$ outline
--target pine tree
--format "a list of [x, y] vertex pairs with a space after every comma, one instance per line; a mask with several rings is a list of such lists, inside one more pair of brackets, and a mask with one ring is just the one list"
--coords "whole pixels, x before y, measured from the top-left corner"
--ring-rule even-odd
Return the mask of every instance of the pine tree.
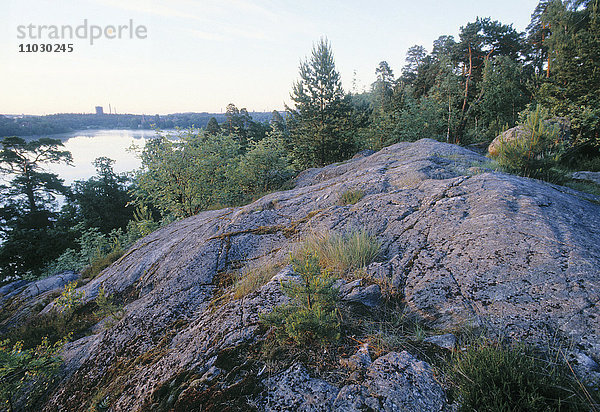
[[220, 127], [215, 117], [211, 117], [208, 122], [206, 128], [206, 132], [211, 135], [216, 135], [220, 133], [221, 131]]
[[20, 137], [5, 137], [0, 143], [0, 169], [5, 181], [11, 179], [9, 185], [0, 185], [0, 237], [2, 241], [0, 248], [0, 281], [13, 276], [17, 277], [36, 272], [47, 262], [58, 256], [64, 249], [69, 241], [64, 230], [57, 225], [56, 196], [67, 194], [68, 190], [56, 174], [46, 172], [44, 168], [47, 164], [56, 163], [70, 164], [72, 160], [71, 153], [61, 150], [62, 144], [59, 140], [44, 138], [27, 142]]
[[323, 165], [348, 158], [353, 152], [355, 148], [350, 131], [352, 130], [351, 108], [348, 100], [343, 91], [339, 74], [335, 68], [334, 59], [330, 44], [326, 39], [322, 38], [319, 43], [313, 47], [310, 59], [301, 63], [299, 69], [300, 79], [294, 84], [291, 98], [295, 104], [295, 108], [286, 107], [289, 119], [288, 124], [293, 145], [293, 156], [296, 166], [302, 168]]

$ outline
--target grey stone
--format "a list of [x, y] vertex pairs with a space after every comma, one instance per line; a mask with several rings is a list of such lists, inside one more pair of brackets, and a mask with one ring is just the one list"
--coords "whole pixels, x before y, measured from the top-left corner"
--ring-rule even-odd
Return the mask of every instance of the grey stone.
[[380, 357], [368, 366], [364, 380], [359, 384], [345, 385], [340, 389], [320, 379], [310, 377], [305, 367], [300, 364], [295, 364], [287, 370], [263, 382], [267, 389], [266, 399], [260, 404], [268, 411], [358, 411], [371, 409], [377, 411], [413, 411], [417, 412], [432, 411], [445, 411], [449, 410], [443, 389], [434, 378], [431, 367], [426, 363], [418, 360], [404, 351], [400, 353], [393, 352]]
[[375, 284], [369, 285], [365, 285], [365, 279], [359, 279], [346, 283], [342, 281], [337, 283], [337, 285], [339, 292], [339, 298], [343, 301], [353, 303], [361, 304], [369, 308], [377, 308], [381, 303], [381, 290], [379, 286]]
[[302, 364], [297, 363], [284, 372], [270, 379], [264, 380], [264, 385], [267, 389], [266, 399], [263, 406], [265, 411], [333, 411], [333, 402], [339, 390], [334, 386], [328, 383], [323, 380], [310, 377], [308, 372]]
[[600, 365], [593, 359], [584, 353], [576, 350], [572, 350], [567, 355], [568, 360], [570, 365], [586, 384], [592, 387], [598, 387], [600, 384]]
[[8, 314], [0, 322], [0, 332], [4, 332], [15, 326], [19, 326], [23, 320], [40, 312], [39, 305], [42, 307], [41, 313], [47, 312], [52, 305], [51, 302], [45, 309], [44, 306], [63, 290], [65, 285], [80, 278], [80, 274], [70, 271], [65, 271], [63, 273], [31, 282], [20, 281], [14, 282], [4, 287], [0, 296], [0, 308]]
[[523, 139], [529, 137], [531, 133], [527, 131], [524, 127], [519, 125], [519, 126], [514, 127], [507, 130], [502, 133], [493, 140], [488, 147], [488, 153], [492, 156], [497, 156], [499, 153], [499, 148], [502, 142], [508, 143], [517, 140]]
[[361, 304], [369, 308], [375, 308], [381, 305], [381, 290], [378, 284], [373, 284], [365, 287], [358, 287], [354, 288], [351, 292], [346, 295], [342, 297], [342, 300], [349, 302]]
[[[273, 193], [243, 207], [204, 212], [162, 228], [139, 241], [118, 261], [81, 288], [88, 303], [94, 299], [101, 284], [110, 294], [130, 296], [123, 318], [88, 343], [90, 350], [65, 353], [77, 358], [72, 374], [58, 383], [46, 406], [46, 410], [78, 410], [119, 362], [132, 362], [143, 354], [154, 354], [147, 366], [130, 371], [127, 390], [115, 396], [113, 409], [138, 411], [165, 384], [186, 371], [206, 372], [208, 360], [227, 350], [238, 348], [261, 339], [258, 316], [287, 301], [279, 282], [296, 279], [289, 269], [260, 289], [240, 299], [221, 295], [220, 278], [241, 266], [264, 259], [282, 262], [310, 233], [330, 230], [340, 233], [362, 228], [372, 232], [382, 244], [378, 260], [365, 270], [403, 299], [410, 314], [441, 330], [480, 325], [495, 334], [542, 346], [557, 338], [572, 342], [589, 358], [600, 359], [600, 271], [600, 198], [568, 188], [496, 172], [470, 174], [470, 167], [487, 159], [461, 147], [426, 139], [413, 143], [399, 143], [366, 157], [303, 172], [292, 190]], [[405, 375], [431, 383], [426, 367], [398, 354], [383, 360], [375, 360], [361, 384], [385, 407], [393, 408], [398, 400], [389, 400], [384, 389], [391, 378], [401, 386]], [[341, 207], [336, 200], [349, 183], [369, 189], [359, 205]], [[417, 403], [424, 407], [438, 407], [438, 389], [427, 389], [425, 383], [413, 386], [406, 393], [429, 394], [437, 401]], [[322, 384], [331, 405], [339, 393]], [[413, 399], [402, 390], [386, 387], [402, 399]]]
[[580, 180], [587, 181], [591, 182], [597, 185], [600, 185], [600, 172], [582, 171], [578, 171], [580, 172], [574, 172], [571, 177], [576, 180]]
[[425, 362], [418, 360], [404, 350], [402, 353], [392, 352], [375, 360], [368, 370], [365, 384], [372, 396], [380, 399], [383, 411], [444, 411], [448, 409], [445, 394], [439, 383], [435, 380], [431, 367]]
[[211, 382], [214, 380], [223, 373], [223, 370], [215, 366], [212, 366], [208, 371], [204, 373], [200, 379], [201, 382]]
[[359, 152], [352, 157], [352, 159], [358, 159], [360, 158], [367, 157], [377, 152], [373, 151], [375, 150], [368, 149], [366, 149]]
[[435, 345], [445, 349], [451, 350], [456, 347], [457, 339], [454, 334], [445, 334], [441, 335], [438, 335], [425, 338], [424, 341], [430, 343], [435, 344]]
[[340, 359], [340, 364], [345, 367], [351, 370], [363, 370], [370, 366], [372, 362], [369, 352], [367, 343], [364, 343], [355, 354], [346, 359]]
[[372, 410], [373, 411], [381, 411], [383, 410], [377, 398], [372, 397], [367, 389], [363, 386], [356, 384], [344, 386], [339, 392], [333, 404], [333, 410], [343, 412], [366, 411]]

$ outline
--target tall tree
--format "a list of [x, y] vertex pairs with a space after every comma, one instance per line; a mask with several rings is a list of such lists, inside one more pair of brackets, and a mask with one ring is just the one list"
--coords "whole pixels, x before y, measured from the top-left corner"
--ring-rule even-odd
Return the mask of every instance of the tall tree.
[[600, 0], [576, 1], [564, 3], [559, 0], [553, 0], [544, 10], [540, 19], [550, 32], [545, 41], [548, 52], [548, 63], [547, 78], [536, 95], [537, 99], [558, 115], [570, 117], [572, 123], [572, 130], [580, 143], [596, 145], [600, 147]]
[[59, 140], [45, 138], [29, 141], [16, 137], [6, 137], [0, 143], [2, 147], [0, 154], [0, 170], [8, 184], [0, 186], [1, 199], [0, 218], [0, 234], [2, 241], [0, 248], [0, 281], [12, 277], [20, 277], [27, 274], [34, 274], [48, 262], [58, 256], [64, 250], [69, 239], [57, 223], [56, 197], [67, 193], [68, 189], [57, 175], [44, 170], [45, 166], [52, 163], [71, 163], [72, 157], [68, 151], [61, 150], [62, 144]]
[[115, 161], [106, 157], [98, 157], [93, 163], [96, 169], [96, 175], [85, 181], [77, 181], [73, 184], [71, 198], [77, 212], [79, 219], [87, 228], [96, 227], [103, 233], [108, 233], [113, 229], [121, 228], [125, 229], [129, 220], [133, 219], [133, 208], [126, 205], [133, 199], [129, 193], [130, 181], [125, 175], [119, 175], [114, 172], [113, 166]]
[[221, 131], [220, 127], [215, 117], [211, 117], [208, 122], [206, 128], [207, 133], [211, 135], [216, 135], [220, 133]]
[[290, 97], [295, 104], [294, 108], [286, 107], [289, 119], [288, 124], [293, 145], [293, 155], [296, 166], [302, 167], [320, 166], [347, 158], [354, 152], [355, 147], [351, 133], [352, 128], [351, 109], [348, 98], [344, 95], [339, 74], [336, 69], [332, 49], [327, 39], [323, 38], [313, 47], [310, 58], [300, 64], [299, 71], [300, 79], [295, 83]]
[[376, 77], [376, 81], [373, 83], [372, 88], [374, 95], [374, 100], [378, 109], [383, 110], [388, 109], [386, 107], [389, 103], [393, 94], [393, 90], [395, 85], [395, 80], [393, 72], [386, 61], [381, 61], [375, 71]]
[[403, 67], [402, 74], [403, 80], [408, 83], [412, 83], [415, 79], [417, 75], [417, 71], [419, 67], [427, 55], [427, 51], [423, 46], [419, 45], [414, 45], [407, 50], [406, 60], [407, 64]]

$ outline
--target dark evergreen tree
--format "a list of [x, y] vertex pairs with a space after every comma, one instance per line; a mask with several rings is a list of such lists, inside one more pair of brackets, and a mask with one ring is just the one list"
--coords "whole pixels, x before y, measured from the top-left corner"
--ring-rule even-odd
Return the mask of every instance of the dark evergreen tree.
[[417, 75], [417, 71], [420, 66], [427, 55], [427, 51], [424, 47], [419, 45], [416, 45], [409, 48], [407, 52], [406, 59], [407, 64], [404, 67], [402, 71], [402, 78], [404, 82], [408, 83], [412, 83], [415, 79]]
[[86, 228], [96, 227], [103, 233], [108, 233], [113, 229], [125, 229], [129, 220], [133, 219], [133, 207], [127, 207], [128, 203], [134, 200], [129, 193], [130, 181], [126, 176], [116, 174], [113, 169], [114, 160], [104, 157], [99, 157], [93, 163], [96, 169], [96, 176], [84, 181], [78, 181], [73, 184], [71, 199], [77, 212], [78, 220], [83, 223]]
[[67, 230], [57, 223], [56, 196], [67, 194], [68, 189], [57, 175], [44, 171], [44, 166], [51, 163], [71, 163], [71, 153], [61, 150], [62, 143], [58, 140], [44, 138], [27, 142], [23, 139], [16, 137], [7, 137], [0, 142], [2, 149], [0, 153], [0, 169], [4, 178], [10, 184], [0, 186], [2, 208], [0, 210], [0, 234], [2, 241], [0, 248], [0, 281], [12, 277], [19, 277], [29, 274], [35, 274], [49, 261], [57, 257], [69, 244], [71, 240]]
[[206, 129], [207, 133], [214, 136], [215, 135], [219, 134], [221, 131], [220, 127], [215, 117], [211, 117], [208, 122], [207, 125]]
[[302, 168], [314, 166], [320, 166], [347, 158], [355, 152], [355, 145], [351, 132], [353, 128], [349, 98], [344, 95], [339, 74], [335, 68], [333, 53], [330, 44], [326, 39], [322, 38], [312, 49], [311, 57], [300, 64], [299, 73], [301, 78], [294, 84], [291, 97], [295, 105], [295, 108], [286, 107], [288, 114], [288, 125], [293, 145], [293, 159], [296, 166]]

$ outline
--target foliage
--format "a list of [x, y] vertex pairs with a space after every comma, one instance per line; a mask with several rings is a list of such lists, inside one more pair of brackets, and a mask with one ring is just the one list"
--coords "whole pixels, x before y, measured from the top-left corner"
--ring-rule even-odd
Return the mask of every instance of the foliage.
[[359, 231], [353, 231], [343, 234], [328, 233], [322, 234], [315, 234], [308, 238], [297, 256], [316, 256], [321, 266], [334, 273], [339, 274], [344, 274], [349, 271], [358, 269], [366, 266], [374, 260], [379, 254], [381, 244], [376, 238], [363, 229]]
[[560, 138], [558, 127], [548, 122], [548, 111], [538, 105], [535, 110], [524, 113], [525, 119], [522, 124], [526, 133], [522, 137], [511, 140], [501, 141], [498, 148], [498, 154], [495, 159], [501, 167], [510, 172], [517, 173], [524, 176], [551, 179], [551, 168], [558, 164], [566, 143]]
[[73, 313], [76, 308], [81, 304], [85, 296], [85, 292], [81, 291], [82, 292], [76, 292], [77, 285], [77, 281], [73, 281], [66, 284], [61, 294], [56, 301], [56, 305], [60, 310], [62, 312], [67, 314], [67, 316]]
[[103, 284], [99, 289], [95, 302], [99, 309], [94, 313], [100, 320], [110, 315], [112, 321], [116, 321], [123, 317], [123, 309], [118, 305], [114, 303], [114, 299], [112, 295], [107, 295]]
[[[81, 224], [77, 226], [77, 230], [81, 230], [81, 236], [76, 239], [77, 249], [67, 249], [56, 259], [48, 264], [42, 273], [46, 276], [51, 276], [68, 270], [77, 272], [82, 271], [83, 276], [93, 278], [102, 270], [123, 255], [125, 249], [146, 232], [142, 229], [146, 224], [133, 220], [128, 225], [129, 231], [125, 233], [119, 229], [114, 229], [108, 234], [101, 233], [99, 229], [94, 227], [85, 230]], [[152, 223], [149, 227], [155, 227]]]
[[67, 189], [57, 175], [43, 171], [46, 165], [54, 163], [71, 163], [71, 153], [59, 149], [62, 145], [61, 141], [44, 138], [27, 142], [19, 137], [7, 137], [1, 140], [0, 163], [0, 170], [10, 185], [0, 185], [0, 241], [0, 281], [36, 274], [50, 261], [58, 256], [64, 249], [70, 245], [71, 239], [68, 228], [62, 227], [57, 220], [56, 207], [56, 196], [66, 194]]
[[69, 338], [67, 337], [53, 344], [49, 342], [47, 338], [43, 338], [40, 344], [35, 349], [23, 349], [23, 342], [16, 342], [11, 348], [9, 340], [0, 341], [0, 401], [9, 411], [13, 411], [13, 398], [23, 390], [28, 390], [28, 407], [31, 408], [37, 397], [43, 393], [52, 382], [63, 360], [58, 355]]
[[270, 313], [261, 317], [262, 322], [275, 328], [277, 339], [281, 342], [290, 342], [300, 345], [307, 345], [313, 343], [325, 343], [338, 340], [340, 336], [340, 322], [338, 318], [336, 309], [337, 291], [333, 286], [335, 279], [325, 270], [321, 270], [317, 256], [306, 256], [300, 259], [292, 259], [292, 266], [299, 278], [299, 282], [291, 281], [282, 284], [285, 293], [292, 300], [289, 304], [277, 307]]
[[211, 117], [208, 122], [206, 128], [206, 132], [211, 135], [216, 135], [220, 134], [221, 130], [221, 129], [215, 117]]
[[113, 263], [123, 256], [124, 252], [122, 249], [116, 249], [111, 251], [106, 254], [97, 256], [92, 259], [90, 265], [85, 268], [82, 273], [82, 277], [87, 278], [94, 278]]
[[568, 372], [562, 358], [551, 359], [537, 355], [523, 346], [512, 346], [504, 347], [497, 343], [491, 343], [483, 341], [467, 347], [464, 351], [454, 351], [449, 371], [463, 411], [547, 411], [551, 410], [570, 411], [588, 410], [589, 406], [579, 393], [579, 385]]
[[288, 115], [288, 125], [292, 142], [292, 155], [294, 163], [300, 169], [315, 166], [320, 166], [349, 158], [356, 150], [351, 131], [353, 130], [350, 101], [344, 95], [339, 74], [336, 69], [330, 43], [323, 38], [313, 47], [310, 59], [301, 63], [299, 68], [300, 80], [295, 83], [291, 96], [296, 108], [286, 107]]
[[227, 191], [229, 179], [236, 168], [240, 146], [232, 136], [214, 136], [195, 133], [191, 130], [180, 131], [176, 137], [161, 135], [147, 142], [145, 148], [139, 152], [143, 167], [136, 175], [135, 195], [139, 202], [153, 205], [165, 215], [172, 215], [178, 218], [190, 217], [216, 203], [228, 203], [234, 196]]
[[531, 26], [531, 35], [541, 37], [541, 42], [536, 43], [540, 55], [546, 58], [546, 72], [536, 91], [536, 100], [560, 116], [566, 116], [571, 120], [573, 133], [577, 144], [587, 143], [600, 146], [600, 6], [596, 0], [583, 2], [571, 2], [553, 1], [541, 2], [536, 19]]
[[114, 229], [125, 229], [129, 220], [133, 218], [132, 208], [126, 206], [134, 199], [129, 195], [130, 181], [126, 175], [117, 175], [113, 169], [114, 160], [104, 157], [99, 157], [93, 163], [96, 169], [96, 175], [85, 181], [76, 181], [72, 186], [71, 202], [74, 204], [78, 222], [83, 223], [86, 228], [96, 227], [103, 233], [108, 233]]
[[344, 191], [340, 196], [340, 203], [343, 205], [354, 205], [364, 197], [365, 193], [363, 190], [357, 189], [351, 189]]
[[482, 76], [481, 87], [483, 94], [481, 99], [473, 113], [481, 127], [476, 127], [474, 131], [475, 139], [480, 140], [491, 141], [500, 133], [505, 125], [513, 127], [518, 120], [518, 114], [526, 105], [531, 100], [531, 96], [527, 89], [523, 66], [516, 61], [507, 56], [499, 56], [486, 60]]
[[236, 175], [241, 189], [249, 198], [258, 194], [263, 194], [278, 188], [291, 177], [292, 172], [290, 168], [284, 139], [272, 136], [268, 136], [258, 142], [252, 142], [247, 153], [244, 155], [239, 164]]

